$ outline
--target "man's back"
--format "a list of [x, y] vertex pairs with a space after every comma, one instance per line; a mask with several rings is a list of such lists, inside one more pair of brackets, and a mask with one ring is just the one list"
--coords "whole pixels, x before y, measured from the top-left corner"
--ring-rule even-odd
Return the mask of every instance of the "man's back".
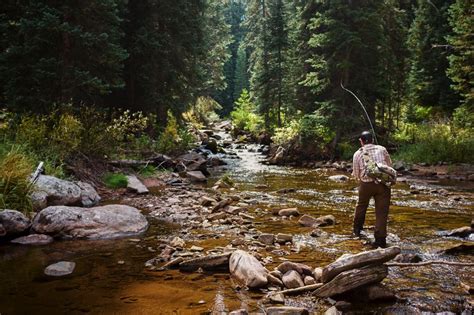
[[364, 182], [372, 182], [373, 179], [365, 175], [364, 169], [365, 165], [363, 160], [363, 156], [364, 152], [368, 154], [373, 161], [379, 164], [383, 164], [388, 166], [392, 166], [392, 162], [388, 153], [385, 147], [378, 145], [370, 144], [366, 144], [354, 153], [353, 160], [353, 171], [352, 175], [357, 179]]

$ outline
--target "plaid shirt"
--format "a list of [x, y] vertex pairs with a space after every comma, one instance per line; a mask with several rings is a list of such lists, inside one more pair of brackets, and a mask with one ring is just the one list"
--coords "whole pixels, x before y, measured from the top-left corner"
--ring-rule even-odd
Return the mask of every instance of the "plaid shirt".
[[373, 182], [374, 180], [364, 174], [365, 170], [363, 158], [363, 150], [367, 152], [374, 162], [378, 164], [384, 164], [391, 167], [392, 163], [391, 159], [385, 147], [379, 145], [369, 144], [364, 145], [364, 149], [361, 148], [354, 153], [353, 158], [353, 170], [352, 175], [358, 180], [364, 182]]

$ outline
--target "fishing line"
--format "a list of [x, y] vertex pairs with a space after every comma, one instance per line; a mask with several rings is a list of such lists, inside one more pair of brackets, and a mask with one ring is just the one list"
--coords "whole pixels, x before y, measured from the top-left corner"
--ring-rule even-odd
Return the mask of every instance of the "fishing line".
[[355, 93], [348, 89], [343, 86], [342, 81], [341, 81], [340, 85], [342, 89], [343, 89], [348, 92], [352, 95], [354, 96], [361, 106], [365, 113], [368, 121], [372, 130], [376, 144], [378, 145], [378, 141], [375, 132], [375, 130], [372, 124], [371, 120], [365, 107], [358, 97], [357, 97]]

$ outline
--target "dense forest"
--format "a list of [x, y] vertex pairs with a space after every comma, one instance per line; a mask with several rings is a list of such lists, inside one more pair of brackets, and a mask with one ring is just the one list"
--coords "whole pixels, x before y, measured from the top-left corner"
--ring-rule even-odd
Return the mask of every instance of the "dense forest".
[[[291, 144], [309, 158], [349, 158], [357, 145], [357, 134], [370, 127], [363, 109], [349, 90], [361, 100], [374, 124], [378, 139], [408, 160], [432, 162], [468, 162], [472, 157], [473, 85], [473, 6], [468, 0], [300, 1], [276, 0], [125, 1], [105, 0], [83, 1], [8, 1], [1, 4], [0, 99], [3, 109], [3, 127], [9, 131], [6, 142], [20, 142], [34, 148], [59, 147], [68, 152], [54, 152], [53, 165], [60, 165], [73, 153], [79, 151], [87, 156], [107, 154], [102, 138], [115, 138], [132, 146], [149, 147], [158, 140], [157, 148], [163, 152], [171, 151], [181, 142], [192, 142], [183, 126], [186, 121], [207, 122], [211, 112], [233, 119], [237, 134], [244, 134], [256, 140], [271, 139], [278, 145]], [[96, 134], [105, 129], [113, 133], [110, 137]]]

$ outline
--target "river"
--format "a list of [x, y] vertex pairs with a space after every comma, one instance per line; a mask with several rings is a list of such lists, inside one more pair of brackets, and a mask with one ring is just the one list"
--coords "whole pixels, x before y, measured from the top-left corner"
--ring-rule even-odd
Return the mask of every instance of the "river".
[[[183, 314], [222, 313], [241, 308], [256, 312], [262, 309], [262, 292], [249, 292], [240, 288], [226, 273], [182, 273], [176, 270], [160, 271], [147, 271], [143, 263], [157, 255], [157, 239], [180, 233], [179, 226], [150, 218], [151, 226], [148, 232], [140, 238], [102, 241], [58, 241], [43, 247], [29, 247], [0, 244], [0, 314]], [[267, 268], [271, 269], [286, 259], [307, 264], [313, 267], [323, 266], [345, 253], [356, 253], [368, 248], [361, 240], [350, 237], [352, 215], [356, 199], [356, 183], [352, 181], [342, 182], [327, 181], [328, 176], [338, 173], [327, 169], [308, 169], [263, 165], [256, 145], [235, 146], [230, 150], [240, 157], [224, 156], [228, 165], [213, 173], [209, 187], [223, 174], [228, 174], [236, 184], [234, 194], [238, 195], [255, 218], [255, 228], [261, 232], [294, 234], [294, 242], [291, 247], [281, 246], [287, 253], [282, 256], [264, 250], [259, 252], [268, 262]], [[439, 253], [444, 249], [463, 243], [461, 239], [440, 237], [437, 233], [470, 224], [474, 214], [474, 191], [472, 184], [460, 182], [421, 182], [427, 189], [412, 195], [408, 183], [399, 183], [394, 187], [390, 211], [388, 244], [400, 246], [405, 253], [417, 253], [423, 260], [438, 259], [454, 261], [473, 262], [472, 253], [449, 255]], [[399, 301], [391, 304], [353, 305], [355, 313], [410, 314], [419, 310], [435, 312], [448, 311], [459, 313], [472, 307], [472, 297], [465, 292], [460, 283], [474, 284], [474, 269], [467, 267], [435, 265], [423, 267], [390, 268], [389, 277], [383, 282], [398, 295]], [[321, 237], [309, 236], [312, 229], [299, 226], [296, 219], [283, 220], [272, 215], [271, 210], [296, 206], [301, 213], [317, 216], [331, 214], [338, 220], [335, 226], [323, 228]], [[218, 246], [227, 246], [236, 236], [223, 228], [209, 231], [197, 230], [188, 232], [187, 242], [208, 250]], [[45, 276], [42, 272], [46, 266], [60, 260], [76, 261], [77, 267], [72, 275], [56, 279]], [[320, 314], [330, 306], [327, 300], [316, 300], [310, 297], [297, 297], [286, 300], [286, 305], [302, 305]], [[366, 226], [374, 225], [374, 215], [372, 206], [368, 212]], [[213, 237], [200, 237], [210, 232]], [[463, 242], [473, 244], [472, 240]]]

